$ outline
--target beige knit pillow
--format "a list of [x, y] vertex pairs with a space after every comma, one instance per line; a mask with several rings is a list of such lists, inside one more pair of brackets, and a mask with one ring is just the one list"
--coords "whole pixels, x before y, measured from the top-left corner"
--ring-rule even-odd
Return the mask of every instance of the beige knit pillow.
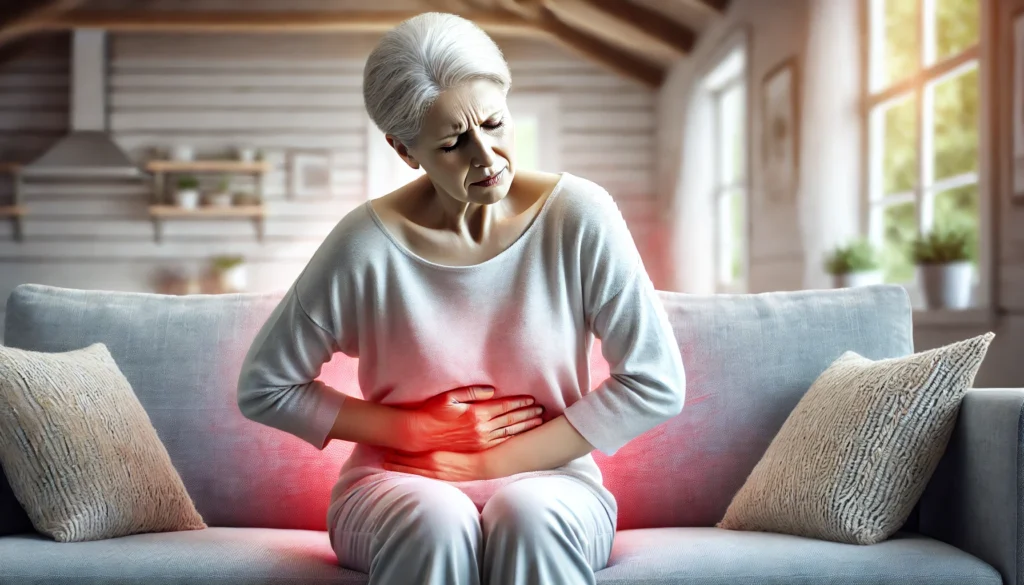
[[90, 541], [146, 532], [193, 530], [206, 528], [141, 403], [104, 344], [96, 343], [81, 349], [60, 353], [42, 353], [0, 346], [0, 459], [14, 494], [38, 531], [60, 542]]
[[873, 361], [849, 351], [836, 360], [813, 384], [784, 423], [716, 526], [725, 529], [782, 533], [852, 544], [873, 544], [887, 539], [904, 524], [925, 488], [945, 450], [956, 421], [962, 397], [971, 386], [994, 334], [989, 334], [905, 357]]

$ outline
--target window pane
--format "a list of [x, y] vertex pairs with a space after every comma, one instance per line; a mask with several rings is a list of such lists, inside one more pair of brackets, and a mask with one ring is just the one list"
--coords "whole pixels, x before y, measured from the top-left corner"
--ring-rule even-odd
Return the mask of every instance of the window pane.
[[514, 118], [516, 163], [517, 169], [538, 170], [538, 121], [536, 116], [519, 115]]
[[891, 194], [913, 190], [917, 182], [918, 165], [917, 152], [917, 130], [916, 99], [908, 98], [888, 106], [884, 114], [884, 119], [882, 164], [884, 194]]
[[942, 179], [977, 170], [979, 138], [978, 132], [979, 100], [979, 82], [977, 65], [963, 73], [944, 80], [934, 87], [934, 143], [935, 147], [934, 170], [936, 180]]
[[971, 184], [939, 193], [935, 200], [935, 214], [934, 221], [936, 227], [957, 228], [967, 229], [971, 235], [971, 258], [976, 266], [978, 261], [979, 210], [978, 205], [978, 184]]
[[885, 85], [902, 80], [917, 71], [920, 60], [920, 44], [918, 32], [919, 0], [884, 0], [884, 58], [882, 80]]
[[915, 207], [913, 203], [905, 203], [886, 206], [884, 213], [883, 225], [884, 233], [883, 256], [883, 264], [886, 282], [893, 283], [907, 283], [913, 280], [915, 271], [911, 253], [912, 242], [917, 232]]
[[719, 122], [721, 146], [720, 157], [721, 185], [735, 185], [743, 180], [744, 155], [744, 106], [743, 102], [744, 90], [742, 86], [735, 86], [721, 93], [718, 111], [720, 117]]
[[733, 240], [731, 264], [732, 274], [732, 282], [741, 282], [744, 277], [744, 251], [746, 247], [746, 228], [745, 197], [743, 191], [735, 191], [729, 196], [731, 210], [732, 236]]
[[979, 39], [980, 6], [978, 0], [936, 0], [936, 56], [939, 60], [956, 54], [977, 43]]

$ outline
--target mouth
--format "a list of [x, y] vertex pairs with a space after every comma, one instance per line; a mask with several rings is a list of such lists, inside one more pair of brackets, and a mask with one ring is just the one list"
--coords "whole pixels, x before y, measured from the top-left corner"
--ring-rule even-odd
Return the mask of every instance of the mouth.
[[502, 170], [488, 178], [482, 181], [477, 182], [470, 184], [474, 186], [487, 187], [495, 185], [503, 179], [505, 172], [505, 167]]

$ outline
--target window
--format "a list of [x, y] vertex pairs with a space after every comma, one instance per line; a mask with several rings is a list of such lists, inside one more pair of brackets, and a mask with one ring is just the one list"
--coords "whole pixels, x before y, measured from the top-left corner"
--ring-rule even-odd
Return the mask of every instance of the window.
[[704, 84], [711, 97], [714, 117], [713, 170], [714, 226], [716, 290], [720, 292], [742, 292], [746, 289], [747, 257], [747, 229], [746, 114], [745, 53], [738, 48], [732, 51], [705, 77]]
[[[881, 249], [886, 282], [903, 284], [914, 290], [915, 270], [911, 248], [914, 237], [937, 228], [964, 227], [972, 234], [971, 255], [976, 267], [985, 265], [978, 258], [983, 253], [982, 194], [979, 186], [984, 184], [980, 162], [983, 92], [979, 71], [983, 63], [979, 32], [982, 21], [983, 0], [868, 0], [868, 75], [867, 94], [868, 234]], [[983, 282], [982, 271], [975, 269], [976, 280]]]
[[[508, 106], [515, 120], [516, 140], [516, 159], [518, 168], [557, 172], [561, 170], [559, 158], [560, 148], [557, 111], [558, 107], [557, 96], [537, 94], [509, 95]], [[370, 199], [382, 196], [413, 180], [423, 173], [423, 169], [411, 169], [387, 143], [383, 135], [371, 121], [367, 118], [368, 143], [367, 192]]]
[[515, 123], [517, 168], [557, 173], [561, 171], [560, 156], [560, 137], [557, 95], [545, 94], [509, 94], [508, 99], [508, 107]]

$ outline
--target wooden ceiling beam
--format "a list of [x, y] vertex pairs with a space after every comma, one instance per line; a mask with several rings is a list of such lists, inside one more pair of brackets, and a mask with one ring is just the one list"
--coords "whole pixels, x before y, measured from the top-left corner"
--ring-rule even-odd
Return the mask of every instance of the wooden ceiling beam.
[[561, 21], [545, 9], [540, 16], [532, 21], [542, 30], [548, 33], [551, 39], [587, 58], [595, 61], [621, 75], [636, 80], [653, 89], [661, 85], [666, 74], [662, 68], [619, 50], [596, 38], [581, 32]]
[[7, 0], [3, 12], [0, 12], [0, 45], [10, 42], [39, 30], [39, 25], [48, 21], [60, 14], [76, 7], [81, 4], [83, 0], [54, 0], [43, 2], [24, 0]]
[[[341, 32], [362, 33], [382, 33], [418, 13], [391, 11], [364, 12], [262, 11], [219, 11], [185, 12], [72, 10], [67, 12], [50, 15], [47, 21], [35, 21], [32, 31], [63, 31], [81, 27], [103, 29], [111, 32], [294, 33]], [[503, 3], [511, 2], [521, 5], [515, 13], [507, 11], [465, 12], [462, 16], [473, 21], [490, 34], [524, 37], [544, 36], [622, 75], [654, 88], [660, 86], [665, 73], [662, 68], [617, 49], [562, 22], [536, 0], [498, 0]]]
[[[55, 16], [36, 26], [35, 30], [67, 30], [80, 27], [99, 28], [115, 32], [287, 33], [345, 32], [356, 33], [381, 33], [420, 13], [403, 11], [346, 12], [298, 11], [146, 11], [132, 10], [104, 11], [76, 10]], [[509, 19], [507, 13], [487, 12], [468, 12], [461, 15], [472, 20], [487, 32], [499, 35], [535, 37], [540, 34], [536, 27], [518, 19]]]
[[662, 14], [624, 0], [544, 0], [545, 7], [559, 15], [564, 15], [562, 19], [578, 18], [589, 27], [610, 38], [618, 38], [631, 45], [635, 42], [649, 48], [649, 52], [656, 52], [666, 54], [670, 57], [678, 58], [691, 52], [696, 38], [695, 31], [676, 24]]

